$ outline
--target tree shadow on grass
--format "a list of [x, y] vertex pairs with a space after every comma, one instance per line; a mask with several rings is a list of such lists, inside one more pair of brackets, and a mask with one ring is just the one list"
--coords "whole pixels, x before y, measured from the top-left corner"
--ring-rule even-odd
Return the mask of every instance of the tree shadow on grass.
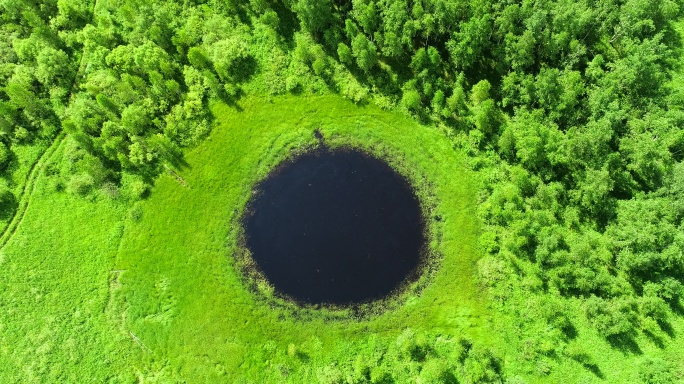
[[663, 339], [649, 330], [643, 330], [644, 335], [655, 344], [658, 348], [662, 349], [665, 347]]
[[394, 384], [395, 382], [394, 378], [388, 373], [384, 373], [382, 376], [375, 379], [374, 382], [381, 384]]
[[[643, 332], [646, 337], [654, 343], [657, 347], [661, 349], [665, 348], [665, 338], [660, 336], [657, 334], [647, 329], [643, 330]], [[675, 332], [673, 328], [670, 323], [664, 320], [657, 320], [658, 328], [664, 333], [672, 340], [675, 336]]]
[[11, 218], [18, 209], [18, 201], [15, 195], [7, 191], [5, 196], [0, 196], [0, 220], [5, 220]]
[[306, 363], [310, 362], [311, 358], [310, 358], [309, 354], [306, 353], [301, 351], [296, 351], [295, 353], [295, 357], [301, 361], [305, 363]]
[[605, 376], [597, 364], [595, 364], [590, 356], [586, 354], [583, 353], [579, 354], [570, 356], [572, 359], [580, 364], [586, 369], [592, 373], [600, 379], [605, 379]]
[[669, 301], [670, 306], [673, 312], [678, 315], [680, 316], [684, 316], [684, 306], [681, 301], [680, 297], [676, 297]]
[[217, 96], [222, 102], [239, 112], [243, 112], [244, 109], [238, 103], [242, 98], [245, 94], [244, 90], [237, 85], [233, 85], [233, 89], [232, 94], [228, 94], [228, 92], [224, 90], [220, 92]]
[[674, 329], [669, 322], [662, 320], [658, 320], [657, 322], [661, 330], [667, 334], [670, 338], [674, 338], [675, 337], [675, 333]]
[[296, 31], [300, 30], [300, 24], [298, 19], [296, 13], [286, 6], [285, 3], [278, 1], [271, 1], [269, 4], [271, 8], [275, 11], [278, 16], [278, 24], [276, 30], [279, 36], [283, 38], [290, 48], [294, 48], [294, 35]]
[[595, 363], [582, 363], [583, 366], [597, 377], [600, 379], [605, 379], [605, 376], [600, 369]]
[[576, 338], [578, 336], [578, 332], [577, 329], [572, 323], [568, 322], [568, 323], [563, 325], [560, 329], [563, 334], [568, 340], [572, 340]]
[[258, 61], [253, 56], [249, 55], [249, 56], [238, 59], [236, 61], [231, 67], [231, 76], [234, 82], [239, 84], [248, 82], [253, 76], [257, 74], [260, 70]]
[[620, 350], [624, 353], [629, 353], [637, 355], [644, 354], [636, 342], [633, 335], [629, 334], [619, 334], [617, 335], [611, 335], [606, 338], [608, 342], [612, 347]]
[[440, 382], [446, 384], [458, 384], [458, 381], [454, 374], [450, 372], [446, 372], [439, 376], [439, 378]]

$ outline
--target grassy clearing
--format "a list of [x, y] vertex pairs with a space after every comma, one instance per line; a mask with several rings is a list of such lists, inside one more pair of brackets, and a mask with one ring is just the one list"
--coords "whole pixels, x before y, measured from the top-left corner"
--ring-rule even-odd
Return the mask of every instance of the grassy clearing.
[[39, 176], [46, 166], [52, 163], [53, 157], [59, 153], [60, 146], [64, 143], [65, 134], [60, 134], [53, 141], [41, 154], [35, 152], [36, 147], [27, 147], [31, 149], [25, 152], [18, 151], [22, 156], [16, 171], [13, 175], [14, 180], [14, 187], [12, 193], [15, 199], [12, 203], [11, 209], [5, 212], [6, 215], [0, 223], [0, 248], [1, 250], [13, 235], [22, 221], [32, 198]]
[[[535, 319], [543, 305], [540, 297], [517, 296], [503, 313], [488, 308], [497, 297], [486, 297], [475, 282], [479, 225], [475, 219], [477, 175], [467, 172], [464, 159], [441, 132], [371, 106], [359, 107], [335, 97], [283, 97], [268, 101], [256, 97], [243, 100], [240, 111], [219, 103], [212, 110], [219, 123], [205, 143], [186, 153], [187, 167], [175, 174], [162, 175], [148, 199], [134, 204], [97, 193], [86, 199], [55, 191], [53, 177], [41, 173], [22, 223], [0, 255], [0, 383], [29, 382], [267, 382], [324, 382], [339, 367], [352, 372], [360, 361], [374, 363], [390, 344], [400, 351], [399, 343], [409, 327], [418, 337], [439, 335], [436, 350], [463, 336], [492, 348], [501, 360], [507, 378], [521, 382], [636, 382], [649, 362], [680, 362], [671, 370], [684, 373], [684, 349], [678, 344], [684, 325], [681, 317], [672, 317], [671, 328], [638, 337], [631, 348], [614, 348], [586, 322], [579, 301], [566, 303], [578, 314], [572, 319], [578, 333], [564, 346], [564, 356], [534, 356], [537, 341], [544, 342], [546, 329]], [[273, 307], [271, 300], [247, 290], [231, 256], [237, 251], [240, 228], [236, 224], [254, 186], [269, 170], [294, 152], [317, 144], [313, 132], [319, 128], [330, 145], [351, 145], [383, 157], [412, 180], [422, 198], [432, 206], [431, 247], [444, 255], [440, 267], [419, 295], [407, 293], [392, 310], [364, 319], [325, 319], [330, 314], [299, 316], [289, 308]], [[429, 354], [425, 367], [436, 361]], [[61, 149], [52, 161], [61, 162]]]
[[[249, 99], [241, 103], [242, 113], [222, 104], [212, 110], [220, 123], [206, 142], [186, 155], [188, 167], [180, 173], [188, 187], [182, 186], [175, 177], [164, 176], [159, 180], [151, 197], [141, 204], [142, 218], [127, 225], [115, 268], [125, 270], [121, 276], [122, 288], [116, 295], [126, 318], [124, 324], [137, 335], [155, 362], [164, 362], [152, 371], [166, 366], [168, 375], [199, 382], [217, 379], [225, 374], [231, 381], [241, 377], [253, 380], [292, 381], [312, 380], [318, 369], [337, 361], [351, 360], [375, 343], [382, 344], [395, 339], [406, 327], [418, 332], [479, 336], [485, 311], [474, 282], [474, 263], [477, 258], [474, 188], [460, 154], [456, 153], [447, 139], [435, 130], [420, 126], [400, 116], [369, 107], [360, 108], [336, 97], [285, 97], [266, 103], [260, 99]], [[314, 129], [319, 129], [332, 145], [353, 145], [390, 159], [413, 179], [424, 178], [421, 194], [426, 195], [429, 187], [435, 200], [433, 212], [442, 221], [431, 221], [436, 230], [432, 245], [443, 253], [442, 266], [419, 296], [409, 295], [398, 308], [362, 321], [350, 320], [326, 321], [321, 315], [297, 322], [289, 312], [271, 308], [261, 299], [245, 288], [233, 264], [232, 253], [236, 251], [239, 229], [234, 225], [249, 197], [251, 188], [274, 166], [297, 150], [315, 144]]]
[[11, 149], [14, 157], [10, 164], [10, 167], [7, 171], [10, 176], [8, 186], [14, 198], [6, 207], [2, 207], [2, 211], [0, 215], [0, 233], [4, 233], [14, 216], [17, 210], [23, 196], [24, 189], [31, 177], [32, 170], [39, 161], [44, 152], [49, 148], [50, 143], [41, 141], [30, 145], [22, 144], [14, 144]]
[[105, 314], [109, 299], [109, 285], [114, 258], [123, 227], [121, 219], [125, 211], [123, 204], [100, 198], [91, 201], [68, 194], [55, 192], [45, 174], [41, 174], [31, 197], [31, 204], [17, 232], [0, 252], [0, 371], [0, 383], [85, 382], [104, 382], [109, 379], [119, 382], [123, 381], [122, 374], [129, 374], [120, 360], [126, 353], [125, 340]]

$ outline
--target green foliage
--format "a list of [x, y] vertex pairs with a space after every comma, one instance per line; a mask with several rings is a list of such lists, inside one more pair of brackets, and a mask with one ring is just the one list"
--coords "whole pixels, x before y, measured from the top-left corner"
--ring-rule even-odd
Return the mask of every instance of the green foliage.
[[343, 43], [339, 43], [337, 50], [337, 52], [340, 62], [347, 64], [351, 64], [353, 59], [351, 50], [347, 45]]
[[403, 107], [410, 111], [414, 112], [418, 112], [421, 107], [421, 98], [419, 93], [408, 84], [402, 95], [401, 103]]
[[466, 349], [466, 354], [464, 366], [465, 376], [464, 374], [465, 382], [470, 383], [498, 383], [502, 382], [501, 371], [501, 362], [490, 350], [479, 347], [472, 347], [468, 346]]
[[188, 55], [187, 53], [188, 60], [193, 67], [200, 69], [209, 69], [213, 66], [206, 53], [201, 47], [195, 46], [188, 50]]
[[211, 55], [214, 66], [221, 80], [225, 82], [232, 80], [244, 80], [250, 76], [253, 68], [250, 68], [251, 61], [250, 60], [251, 57], [248, 46], [245, 42], [238, 38], [231, 37], [226, 39], [220, 40], [214, 43], [210, 48]]
[[[63, 129], [69, 136], [60, 164], [53, 167], [50, 184], [78, 195], [128, 200], [146, 199], [160, 173], [183, 172], [183, 149], [200, 145], [216, 125], [208, 106], [219, 101], [241, 108], [244, 93], [260, 95], [338, 93], [358, 104], [374, 102], [386, 109], [396, 108], [438, 128], [452, 141], [446, 146], [470, 154], [470, 166], [482, 176], [476, 214], [482, 220], [480, 282], [500, 310], [518, 329], [506, 329], [508, 337], [526, 344], [512, 352], [531, 375], [546, 376], [566, 367], [558, 360], [576, 325], [587, 323], [615, 349], [636, 351], [646, 338], [658, 346], [668, 340], [684, 299], [684, 145], [681, 73], [681, 0], [602, 2], [546, 2], [357, 0], [342, 2], [308, 0], [235, 2], [44, 1], [7, 0], [0, 3], [0, 155], [2, 220], [11, 218], [28, 174], [40, 152]], [[400, 335], [394, 350], [379, 349], [388, 362], [375, 357], [353, 369], [359, 381], [485, 382], [503, 380], [504, 363], [486, 348], [467, 347], [460, 367], [450, 366], [431, 344], [410, 333]], [[349, 366], [325, 361], [307, 379], [332, 382], [348, 379]], [[641, 381], [662, 382], [677, 377], [676, 368], [657, 370], [660, 360], [644, 360]], [[149, 363], [150, 380], [173, 381], [165, 363]], [[568, 354], [599, 378], [594, 359]], [[140, 207], [130, 210], [129, 221], [141, 224], [145, 219]], [[231, 122], [250, 132], [255, 128], [238, 124], [244, 115], [234, 114]], [[538, 318], [524, 313], [527, 304], [539, 309]], [[242, 178], [226, 186], [226, 191], [244, 185]], [[574, 316], [568, 315], [567, 303], [574, 303]], [[242, 166], [232, 161], [224, 169]]]
[[[222, 123], [213, 130], [209, 139], [187, 153], [188, 167], [179, 172], [187, 187], [171, 174], [161, 175], [147, 198], [139, 202], [140, 213], [131, 209], [115, 269], [126, 269], [115, 302], [131, 303], [127, 318], [118, 324], [134, 333], [152, 350], [168, 345], [162, 355], [183, 379], [199, 374], [203, 380], [278, 382], [282, 381], [331, 382], [425, 382], [461, 382], [460, 359], [464, 324], [479, 324], [482, 308], [476, 299], [478, 287], [472, 282], [474, 249], [474, 217], [465, 213], [471, 209], [473, 188], [461, 163], [463, 158], [453, 150], [447, 138], [400, 115], [386, 112], [371, 106], [360, 108], [335, 96], [317, 97], [286, 96], [272, 99], [269, 103], [260, 98], [243, 99], [241, 112], [224, 104], [216, 104], [214, 112]], [[401, 166], [411, 179], [420, 180], [419, 172], [434, 181], [435, 192], [460, 199], [436, 199], [436, 207], [448, 220], [430, 222], [444, 227], [444, 241], [435, 243], [435, 247], [444, 247], [442, 266], [431, 286], [439, 289], [415, 295], [412, 306], [398, 305], [382, 315], [359, 319], [352, 317], [326, 320], [326, 309], [299, 311], [293, 308], [267, 305], [243, 285], [241, 274], [231, 266], [233, 258], [225, 258], [227, 241], [232, 250], [237, 240], [232, 222], [239, 219], [239, 212], [252, 185], [293, 151], [316, 143], [314, 129], [319, 129], [330, 145], [354, 145], [415, 166]], [[204, 323], [203, 338], [191, 337], [192, 328], [174, 324], [193, 324]], [[473, 315], [466, 318], [451, 318], [464, 307]], [[456, 324], [438, 332], [433, 325], [444, 321]], [[208, 348], [214, 350], [212, 361], [205, 360], [200, 353]], [[236, 340], [227, 343], [217, 335], [233, 334]], [[188, 340], [182, 344], [166, 344], [168, 339]], [[433, 319], [424, 316], [436, 308], [434, 303], [439, 303]], [[133, 176], [127, 175], [123, 184], [133, 185]], [[190, 226], [206, 228], [202, 231], [182, 230]], [[153, 370], [153, 363], [144, 363], [143, 370]], [[159, 288], [165, 280], [168, 284], [163, 291]], [[221, 279], [211, 278], [221, 270]], [[219, 373], [218, 365], [225, 367], [223, 374]], [[246, 360], [251, 364], [239, 368]], [[461, 299], [453, 300], [455, 292]]]
[[292, 7], [300, 20], [304, 29], [314, 34], [317, 34], [325, 30], [332, 21], [333, 14], [331, 13], [332, 1], [328, 0], [296, 0], [292, 2]]
[[374, 68], [377, 64], [377, 49], [374, 43], [368, 39], [365, 35], [360, 34], [353, 38], [351, 44], [352, 56], [356, 58], [356, 63], [363, 71], [368, 72]]
[[5, 170], [11, 158], [11, 152], [7, 146], [4, 143], [0, 142], [0, 170]]
[[633, 332], [635, 324], [637, 320], [637, 306], [635, 301], [630, 298], [615, 300], [608, 302], [597, 297], [591, 297], [586, 304], [587, 316], [600, 334], [606, 337], [617, 336], [626, 336]]
[[95, 184], [95, 179], [90, 175], [86, 173], [78, 174], [72, 175], [68, 181], [67, 186], [67, 191], [80, 195], [84, 195], [88, 193]]
[[647, 384], [663, 384], [675, 382], [675, 378], [668, 362], [657, 358], [645, 358], [641, 364], [640, 369], [640, 379]]
[[0, 218], [6, 218], [12, 214], [15, 208], [14, 205], [16, 199], [11, 190], [6, 179], [0, 179]]

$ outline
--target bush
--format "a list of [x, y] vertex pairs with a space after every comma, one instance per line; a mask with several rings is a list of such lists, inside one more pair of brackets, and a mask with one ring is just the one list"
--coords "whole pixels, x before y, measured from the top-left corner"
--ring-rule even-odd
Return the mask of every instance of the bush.
[[128, 173], [124, 173], [121, 180], [122, 188], [122, 192], [125, 197], [132, 200], [138, 200], [146, 197], [149, 192], [151, 187], [141, 176], [135, 175]]
[[406, 360], [421, 361], [425, 359], [427, 352], [427, 347], [423, 338], [419, 337], [410, 329], [407, 329], [399, 335], [396, 341], [396, 347], [399, 353], [399, 357]]
[[420, 95], [416, 90], [412, 89], [407, 89], [402, 93], [401, 105], [408, 110], [415, 113], [419, 111], [421, 106], [421, 99]]
[[675, 382], [675, 378], [670, 364], [665, 360], [658, 358], [653, 358], [647, 357], [640, 365], [640, 379], [646, 384], [667, 384]]
[[498, 357], [495, 356], [492, 351], [476, 345], [469, 350], [464, 364], [464, 377], [468, 383], [498, 383], [502, 382], [501, 371], [501, 362]]
[[337, 52], [339, 59], [339, 61], [345, 64], [351, 64], [353, 60], [351, 49], [347, 45], [343, 43], [339, 43], [337, 48]]
[[212, 56], [212, 60], [217, 73], [224, 82], [236, 82], [248, 80], [250, 76], [254, 73], [255, 62], [249, 50], [249, 47], [245, 41], [236, 36], [221, 40], [213, 44], [211, 48]]
[[606, 300], [594, 296], [586, 301], [586, 315], [592, 324], [602, 336], [608, 338], [614, 336], [628, 336], [634, 333], [636, 324], [638, 317], [638, 307], [635, 298], [618, 298]]
[[87, 194], [92, 188], [96, 184], [94, 179], [91, 175], [84, 173], [73, 175], [69, 178], [67, 184], [67, 191], [70, 193], [77, 194], [83, 196]]
[[140, 205], [135, 203], [128, 213], [128, 216], [131, 221], [136, 222], [140, 221], [143, 215], [143, 211]]
[[324, 384], [340, 384], [345, 383], [344, 377], [341, 370], [337, 366], [333, 365], [329, 365], [318, 371], [317, 377], [319, 383]]
[[416, 381], [419, 384], [445, 384], [456, 383], [457, 381], [454, 375], [451, 371], [447, 361], [439, 359], [430, 359], [424, 364]]

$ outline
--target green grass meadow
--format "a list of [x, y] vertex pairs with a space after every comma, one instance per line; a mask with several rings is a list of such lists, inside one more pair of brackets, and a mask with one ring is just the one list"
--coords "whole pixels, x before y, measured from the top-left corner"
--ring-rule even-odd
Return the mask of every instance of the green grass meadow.
[[[207, 141], [186, 155], [188, 167], [181, 174], [188, 187], [183, 187], [175, 177], [165, 176], [159, 180], [151, 197], [143, 203], [141, 220], [127, 225], [115, 267], [124, 271], [121, 276], [122, 289], [116, 294], [125, 314], [124, 327], [129, 327], [150, 350], [169, 359], [168, 364], [182, 376], [211, 381], [227, 374], [232, 381], [240, 376], [277, 381], [284, 380], [289, 370], [297, 380], [304, 380], [311, 366], [322, 366], [354, 357], [361, 353], [369, 338], [394, 339], [406, 328], [455, 335], [480, 332], [483, 307], [474, 281], [474, 263], [477, 258], [473, 187], [460, 155], [452, 150], [448, 140], [435, 131], [371, 107], [359, 108], [336, 97], [276, 99], [268, 104], [256, 98], [241, 103], [242, 113], [224, 105], [215, 106], [214, 113], [220, 122]], [[315, 145], [314, 129], [319, 129], [331, 143], [348, 145], [396, 158], [428, 180], [421, 188], [430, 188], [435, 197], [434, 213], [443, 219], [430, 224], [438, 227], [434, 246], [444, 255], [441, 267], [420, 295], [406, 295], [398, 308], [361, 320], [327, 320], [323, 314], [298, 321], [296, 312], [268, 305], [268, 294], [253, 294], [246, 286], [234, 265], [232, 254], [237, 251], [238, 219], [254, 185], [273, 167], [297, 151]]]
[[0, 383], [81, 382], [104, 382], [126, 371], [126, 365], [121, 364], [128, 340], [122, 337], [114, 322], [110, 322], [108, 316], [110, 272], [113, 266], [123, 226], [122, 219], [126, 210], [124, 204], [104, 199], [90, 201], [68, 194], [55, 192], [48, 182], [46, 175], [42, 174], [39, 178], [24, 219], [16, 232], [0, 253], [0, 371]]
[[[316, 381], [316, 373], [328, 366], [351, 361], [367, 353], [369, 359], [408, 328], [417, 334], [442, 335], [446, 338], [466, 336], [487, 339], [484, 300], [474, 280], [477, 256], [474, 181], [461, 156], [438, 130], [418, 125], [407, 118], [369, 106], [361, 107], [333, 96], [304, 98], [246, 99], [236, 108], [218, 104], [212, 109], [218, 123], [208, 140], [186, 154], [187, 165], [175, 175], [163, 174], [146, 200], [130, 205], [123, 199], [99, 195], [88, 201], [50, 189], [49, 176], [42, 175], [23, 223], [2, 252], [2, 306], [11, 310], [2, 312], [2, 361], [9, 362], [0, 367], [2, 382], [50, 377], [57, 381], [80, 382], [105, 379], [123, 380], [208, 382], [246, 380], [250, 382]], [[317, 144], [313, 131], [319, 128], [329, 146], [351, 146], [382, 156], [413, 181], [433, 217], [429, 219], [431, 249], [440, 255], [438, 264], [423, 281], [430, 282], [423, 289], [408, 289], [386, 310], [357, 319], [339, 316], [340, 310], [301, 310], [275, 305], [266, 286], [254, 293], [235, 265], [233, 254], [239, 251], [239, 218], [254, 185], [280, 162]]]
[[[680, 318], [672, 318], [671, 329], [638, 338], [633, 348], [614, 348], [586, 323], [577, 301], [576, 334], [562, 349], [571, 358], [527, 356], [525, 351], [543, 348], [537, 344], [549, 330], [523, 324], [538, 315], [543, 304], [520, 293], [505, 315], [496, 309], [496, 299], [478, 284], [476, 263], [481, 254], [477, 241], [480, 226], [476, 218], [478, 178], [444, 132], [370, 105], [359, 106], [335, 96], [303, 97], [290, 96], [271, 99], [245, 98], [236, 107], [218, 103], [211, 108], [217, 123], [208, 139], [185, 154], [186, 166], [161, 176], [147, 198], [134, 203], [103, 190], [85, 199], [57, 190], [52, 172], [40, 172], [23, 220], [0, 254], [0, 383], [50, 382], [197, 383], [231, 382], [268, 383], [335, 382], [342, 372], [354, 372], [375, 382], [390, 382], [382, 361], [401, 351], [403, 340], [431, 347], [418, 364], [409, 360], [398, 365], [404, 373], [391, 372], [399, 383], [430, 372], [432, 363], [456, 360], [462, 339], [474, 340], [499, 354], [511, 382], [638, 382], [640, 364], [648, 357], [684, 362], [684, 350], [677, 344], [684, 325]], [[359, 148], [386, 160], [411, 181], [426, 208], [430, 247], [437, 265], [427, 269], [423, 277], [391, 300], [372, 306], [363, 317], [346, 316], [345, 309], [298, 308], [275, 297], [266, 283], [251, 281], [242, 274], [234, 256], [242, 254], [240, 218], [255, 185], [282, 161], [319, 145], [314, 132], [321, 131], [327, 146]], [[62, 146], [51, 161], [61, 162]], [[426, 379], [419, 382], [450, 382]]]
[[[175, 384], [216, 383], [368, 384], [684, 383], [684, 151], [684, 0], [573, 1], [334, 1], [310, 0], [260, 1], [0, 0], [0, 384], [49, 383]], [[426, 254], [418, 274], [382, 300], [348, 306], [302, 305], [281, 296], [260, 273], [246, 248], [242, 222], [261, 181], [286, 162], [321, 148], [354, 149], [383, 160], [409, 181], [420, 202], [425, 223]]]

